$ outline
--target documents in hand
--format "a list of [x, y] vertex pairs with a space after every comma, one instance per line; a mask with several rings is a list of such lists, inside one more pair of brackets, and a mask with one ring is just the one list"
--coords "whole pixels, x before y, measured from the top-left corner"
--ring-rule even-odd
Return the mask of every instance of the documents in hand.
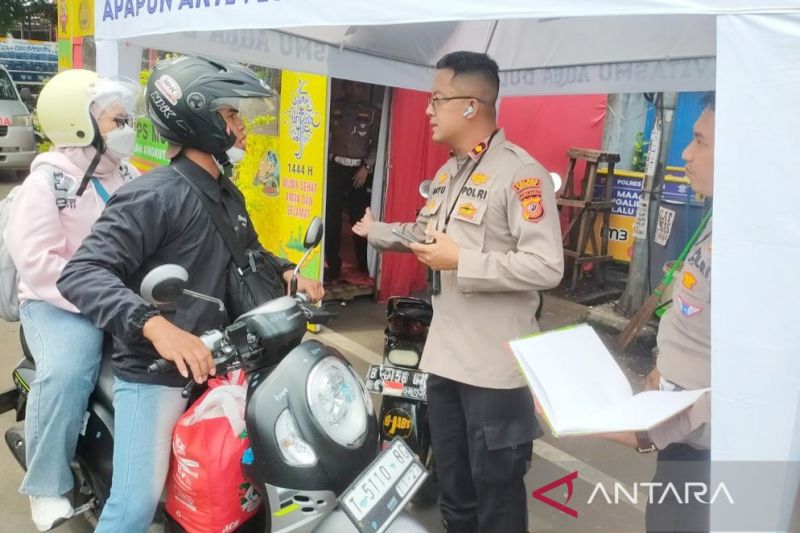
[[628, 431], [646, 431], [693, 405], [708, 389], [670, 392], [664, 391], [647, 391], [634, 395], [629, 382], [593, 328], [587, 323], [514, 340], [509, 343], [523, 374], [536, 397], [554, 436], [584, 435]]

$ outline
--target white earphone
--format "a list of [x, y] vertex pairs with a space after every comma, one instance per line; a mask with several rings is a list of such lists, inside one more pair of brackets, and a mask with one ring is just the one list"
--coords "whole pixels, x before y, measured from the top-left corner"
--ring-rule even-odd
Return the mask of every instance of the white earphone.
[[465, 118], [474, 113], [476, 111], [475, 110], [472, 104], [470, 104], [463, 114], [463, 115]]

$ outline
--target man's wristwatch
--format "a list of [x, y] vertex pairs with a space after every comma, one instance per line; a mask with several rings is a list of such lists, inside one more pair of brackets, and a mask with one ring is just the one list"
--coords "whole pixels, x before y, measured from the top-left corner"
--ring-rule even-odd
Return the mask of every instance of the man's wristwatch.
[[374, 167], [372, 164], [364, 162], [363, 167], [370, 173], [373, 171]]
[[658, 449], [652, 441], [651, 441], [647, 432], [635, 432], [635, 436], [637, 441], [637, 446], [636, 448], [639, 453], [651, 453], [657, 451]]

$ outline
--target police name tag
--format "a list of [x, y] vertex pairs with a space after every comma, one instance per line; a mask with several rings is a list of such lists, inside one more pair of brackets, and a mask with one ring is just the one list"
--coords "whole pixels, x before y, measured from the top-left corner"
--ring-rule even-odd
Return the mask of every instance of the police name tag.
[[427, 383], [428, 373], [416, 370], [398, 368], [389, 365], [371, 365], [366, 375], [365, 386], [369, 392], [419, 401], [427, 401]]
[[419, 460], [401, 438], [395, 438], [389, 447], [376, 458], [341, 495], [338, 500], [347, 516], [361, 533], [380, 533], [386, 530], [394, 519], [411, 499], [428, 476], [428, 472]]

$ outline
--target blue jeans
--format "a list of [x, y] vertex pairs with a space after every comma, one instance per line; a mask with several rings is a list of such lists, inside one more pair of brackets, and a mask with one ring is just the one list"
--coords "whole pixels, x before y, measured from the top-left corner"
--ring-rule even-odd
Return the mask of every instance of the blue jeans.
[[179, 417], [186, 410], [187, 400], [181, 397], [182, 388], [127, 382], [116, 377], [114, 395], [114, 441], [112, 487], [110, 496], [104, 507], [95, 533], [133, 533], [146, 532], [154, 516], [168, 473], [173, 429]]
[[31, 384], [27, 404], [25, 430], [27, 471], [19, 491], [24, 495], [57, 497], [65, 494], [73, 488], [74, 483], [69, 464], [73, 457], [87, 404], [95, 385], [100, 366], [103, 334], [84, 316], [66, 311], [45, 302], [32, 300], [21, 303], [20, 318], [27, 342], [36, 364], [36, 376]]

